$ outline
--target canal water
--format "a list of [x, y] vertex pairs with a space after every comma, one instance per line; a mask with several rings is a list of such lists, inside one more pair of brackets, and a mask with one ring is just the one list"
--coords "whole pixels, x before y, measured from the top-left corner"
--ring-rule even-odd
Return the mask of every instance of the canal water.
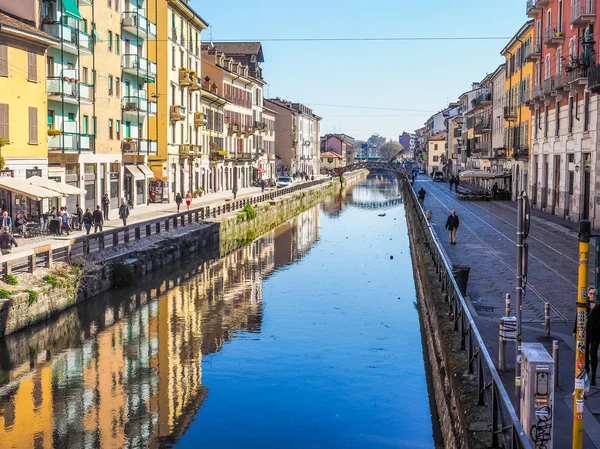
[[350, 193], [331, 197], [233, 253], [201, 260], [191, 260], [142, 281], [134, 288], [113, 291], [65, 312], [53, 320], [0, 340], [0, 448], [136, 448], [140, 447], [217, 448], [441, 448], [430, 404], [406, 225], [397, 182], [373, 177], [354, 187]]

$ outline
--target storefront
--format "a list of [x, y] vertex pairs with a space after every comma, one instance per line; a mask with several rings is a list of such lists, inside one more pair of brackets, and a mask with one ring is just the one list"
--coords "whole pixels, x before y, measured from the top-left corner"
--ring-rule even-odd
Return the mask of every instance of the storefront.
[[[97, 164], [84, 164], [84, 186], [83, 186], [86, 191], [85, 200], [85, 207], [94, 210], [96, 205], [99, 204], [96, 197], [97, 178], [96, 171]], [[76, 210], [76, 207], [71, 208], [71, 205], [68, 205], [70, 210]]]
[[0, 207], [3, 213], [5, 210], [13, 219], [20, 212], [30, 219], [38, 220], [43, 212], [42, 209], [42, 200], [47, 199], [56, 199], [62, 197], [63, 193], [48, 189], [40, 185], [32, 184], [32, 181], [21, 179], [16, 179], [5, 175], [0, 178]]
[[110, 184], [109, 188], [110, 206], [111, 209], [116, 209], [120, 206], [119, 181], [119, 175], [120, 163], [111, 163], [110, 166], [109, 178]]

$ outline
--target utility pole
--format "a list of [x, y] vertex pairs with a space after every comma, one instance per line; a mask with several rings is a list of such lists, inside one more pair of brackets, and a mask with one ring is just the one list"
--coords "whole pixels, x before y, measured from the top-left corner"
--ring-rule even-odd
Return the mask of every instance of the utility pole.
[[[515, 362], [515, 385], [517, 396], [520, 399], [521, 379], [521, 335], [522, 313], [523, 285], [523, 253], [524, 231], [524, 194], [519, 194], [517, 202], [517, 262], [516, 285], [516, 328], [515, 343], [516, 353]], [[516, 412], [519, 413], [519, 407]]]
[[576, 327], [576, 345], [574, 395], [573, 424], [572, 449], [582, 449], [583, 445], [584, 419], [584, 398], [586, 335], [587, 308], [588, 302], [587, 294], [588, 274], [588, 259], [589, 245], [591, 238], [591, 222], [588, 220], [582, 220], [579, 224], [579, 266], [578, 281]]

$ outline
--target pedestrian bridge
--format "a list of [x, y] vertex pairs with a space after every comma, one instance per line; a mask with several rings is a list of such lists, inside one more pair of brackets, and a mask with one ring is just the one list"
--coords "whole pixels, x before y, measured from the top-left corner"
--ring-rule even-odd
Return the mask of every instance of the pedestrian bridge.
[[384, 170], [393, 171], [399, 174], [406, 174], [405, 169], [401, 168], [396, 164], [388, 162], [376, 161], [366, 161], [353, 164], [350, 164], [344, 167], [339, 170], [340, 174], [347, 172], [363, 169], [372, 170]]
[[352, 201], [349, 203], [356, 207], [363, 209], [373, 209], [388, 208], [394, 206], [400, 205], [404, 203], [402, 196], [397, 198], [389, 199], [389, 200], [374, 202], [370, 202]]

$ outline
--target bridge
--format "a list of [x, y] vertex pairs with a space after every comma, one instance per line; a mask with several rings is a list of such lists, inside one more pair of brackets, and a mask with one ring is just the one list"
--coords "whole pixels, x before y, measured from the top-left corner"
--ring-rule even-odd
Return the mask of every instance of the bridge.
[[372, 202], [350, 201], [349, 204], [362, 209], [373, 209], [388, 208], [393, 206], [400, 205], [404, 203], [403, 197], [399, 197], [397, 198], [389, 199], [384, 201]]
[[347, 172], [363, 169], [372, 170], [385, 170], [392, 171], [399, 174], [406, 174], [406, 170], [396, 164], [384, 161], [363, 161], [347, 165], [339, 170], [340, 176]]

